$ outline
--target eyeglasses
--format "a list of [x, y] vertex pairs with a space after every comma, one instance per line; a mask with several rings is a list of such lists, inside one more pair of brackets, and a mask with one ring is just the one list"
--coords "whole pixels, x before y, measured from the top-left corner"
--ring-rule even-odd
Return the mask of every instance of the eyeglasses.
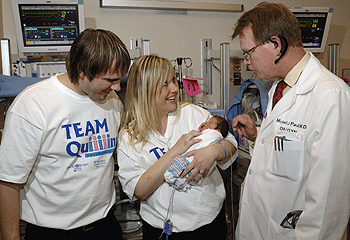
[[281, 227], [291, 229], [295, 229], [296, 225], [296, 224], [298, 221], [300, 216], [303, 211], [301, 210], [294, 210], [296, 211], [289, 212], [285, 218], [282, 221], [280, 225]]
[[253, 47], [247, 51], [245, 51], [242, 53], [245, 60], [249, 61], [251, 57], [251, 55], [255, 50], [255, 49], [264, 44], [267, 40], [266, 40], [262, 42]]

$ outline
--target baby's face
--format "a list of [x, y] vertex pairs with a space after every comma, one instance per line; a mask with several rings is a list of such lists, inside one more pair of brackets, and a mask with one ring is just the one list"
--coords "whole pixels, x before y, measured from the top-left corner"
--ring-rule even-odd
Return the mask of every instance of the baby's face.
[[217, 127], [217, 121], [216, 119], [212, 117], [213, 118], [208, 119], [210, 120], [206, 122], [204, 122], [200, 125], [199, 130], [201, 132], [207, 129], [216, 129]]

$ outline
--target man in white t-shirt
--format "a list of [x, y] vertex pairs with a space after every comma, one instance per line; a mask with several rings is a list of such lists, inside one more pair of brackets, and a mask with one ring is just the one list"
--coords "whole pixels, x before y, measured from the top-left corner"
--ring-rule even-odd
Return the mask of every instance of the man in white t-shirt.
[[66, 63], [67, 73], [46, 79], [28, 87], [17, 96], [7, 112], [2, 141], [0, 147], [0, 222], [3, 239], [20, 239], [19, 230], [19, 218], [27, 223], [25, 240], [54, 239], [122, 239], [120, 226], [111, 210], [116, 200], [115, 188], [113, 180], [114, 162], [112, 155], [117, 141], [117, 133], [123, 106], [115, 91], [120, 91], [120, 80], [126, 73], [130, 64], [130, 56], [124, 43], [112, 32], [100, 29], [96, 30], [87, 29], [75, 40], [67, 57]]

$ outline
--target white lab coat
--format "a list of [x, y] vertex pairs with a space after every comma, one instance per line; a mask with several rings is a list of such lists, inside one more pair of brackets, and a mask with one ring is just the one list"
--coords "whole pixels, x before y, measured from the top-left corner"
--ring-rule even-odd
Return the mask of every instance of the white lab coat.
[[[321, 239], [341, 239], [349, 219], [350, 187], [350, 148], [349, 144], [350, 132], [350, 89], [342, 80], [331, 73], [311, 54], [311, 58], [295, 86], [280, 100], [271, 112], [272, 97], [276, 84], [272, 88], [269, 93], [269, 101], [266, 114], [264, 118], [256, 141], [251, 163], [242, 187], [239, 218], [236, 236], [239, 240], [300, 239], [304, 240]], [[295, 210], [303, 210], [295, 230], [279, 227], [281, 222], [288, 213]], [[274, 140], [276, 136], [285, 136], [289, 141], [283, 141], [283, 152], [281, 141], [276, 141], [276, 152]], [[278, 142], [281, 148], [278, 151]]]

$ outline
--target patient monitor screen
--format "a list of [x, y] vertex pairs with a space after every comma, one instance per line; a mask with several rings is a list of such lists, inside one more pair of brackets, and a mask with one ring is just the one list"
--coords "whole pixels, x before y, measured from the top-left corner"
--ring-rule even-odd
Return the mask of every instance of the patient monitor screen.
[[322, 12], [318, 13], [312, 12], [314, 13], [306, 13], [308, 12], [298, 13], [296, 12], [294, 13], [300, 24], [301, 29], [302, 41], [304, 48], [314, 48], [321, 47], [322, 41], [326, 41], [328, 39], [323, 39], [324, 35], [327, 17], [328, 13]]
[[27, 5], [19, 5], [19, 11], [22, 31], [24, 46], [60, 46], [71, 45], [79, 33], [78, 24], [78, 5], [37, 5], [25, 4]]

